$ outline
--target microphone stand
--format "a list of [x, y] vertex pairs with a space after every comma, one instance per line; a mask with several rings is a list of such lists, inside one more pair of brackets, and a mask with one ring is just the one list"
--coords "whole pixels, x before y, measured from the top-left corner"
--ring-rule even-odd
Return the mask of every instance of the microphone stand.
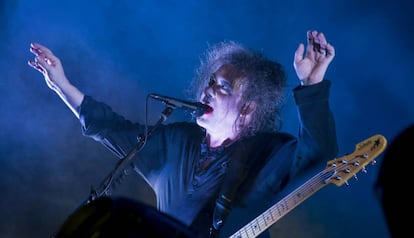
[[[136, 143], [134, 147], [128, 152], [126, 156], [120, 160], [118, 162], [114, 168], [104, 179], [100, 184], [100, 186], [96, 189], [92, 188], [89, 196], [87, 200], [86, 199], [86, 204], [90, 203], [102, 196], [108, 193], [108, 191], [112, 184], [116, 175], [118, 179], [120, 179], [127, 174], [125, 169], [127, 165], [139, 150], [141, 149], [149, 135], [163, 123], [171, 114], [175, 108], [175, 105], [171, 104], [167, 104], [161, 115], [159, 119], [156, 123], [146, 135], [142, 135], [137, 137], [138, 143]], [[123, 170], [122, 173], [119, 171]]]

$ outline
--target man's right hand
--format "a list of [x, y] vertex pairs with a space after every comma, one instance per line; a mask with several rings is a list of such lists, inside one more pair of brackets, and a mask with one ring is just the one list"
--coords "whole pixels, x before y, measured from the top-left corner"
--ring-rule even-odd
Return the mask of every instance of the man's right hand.
[[79, 118], [79, 114], [78, 110], [82, 102], [84, 95], [82, 92], [72, 85], [65, 75], [60, 59], [53, 54], [51, 50], [44, 46], [38, 43], [32, 43], [30, 46], [30, 50], [35, 56], [34, 60], [29, 60], [28, 63], [29, 65], [38, 71], [43, 74], [45, 80], [49, 88], [56, 92], [59, 96], [72, 111], [78, 119]]

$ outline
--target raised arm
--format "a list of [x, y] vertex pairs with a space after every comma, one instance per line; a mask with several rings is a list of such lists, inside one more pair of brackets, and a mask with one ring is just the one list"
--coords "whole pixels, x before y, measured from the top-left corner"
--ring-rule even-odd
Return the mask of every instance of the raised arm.
[[326, 161], [335, 157], [338, 153], [338, 149], [335, 120], [329, 104], [329, 99], [331, 80], [324, 80], [326, 71], [329, 65], [332, 61], [335, 55], [334, 47], [328, 43], [323, 33], [315, 31], [307, 31], [307, 40], [306, 53], [304, 44], [300, 44], [295, 53], [294, 61], [294, 65], [297, 75], [301, 82], [301, 86], [296, 87], [293, 92], [295, 101], [298, 108], [299, 115], [300, 127], [298, 136], [299, 140], [299, 145], [296, 158], [297, 160], [294, 165], [298, 171], [315, 161]]
[[60, 59], [53, 54], [51, 50], [41, 44], [35, 43], [30, 44], [30, 50], [35, 56], [34, 60], [29, 60], [28, 63], [29, 65], [38, 71], [43, 74], [45, 80], [48, 87], [57, 93], [58, 95], [75, 115], [79, 120], [79, 114], [78, 109], [81, 104], [84, 97], [84, 93], [83, 93], [70, 82], [65, 75]]

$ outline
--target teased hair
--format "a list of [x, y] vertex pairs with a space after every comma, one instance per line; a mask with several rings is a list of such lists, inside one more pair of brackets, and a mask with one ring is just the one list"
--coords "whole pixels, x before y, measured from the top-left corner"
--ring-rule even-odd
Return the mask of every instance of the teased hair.
[[276, 131], [280, 129], [282, 124], [281, 109], [283, 107], [285, 100], [284, 92], [287, 79], [282, 65], [269, 59], [260, 52], [253, 51], [234, 41], [224, 41], [217, 44], [209, 46], [207, 50], [200, 60], [200, 66], [196, 69], [194, 78], [190, 89], [193, 95], [193, 100], [198, 100], [200, 95], [207, 85], [210, 75], [218, 70], [220, 66], [227, 64], [231, 64], [241, 71], [244, 79], [242, 96], [240, 107], [250, 100], [256, 102], [256, 108], [252, 116], [252, 120], [248, 126], [241, 129], [241, 136], [255, 135], [258, 132], [263, 132]]

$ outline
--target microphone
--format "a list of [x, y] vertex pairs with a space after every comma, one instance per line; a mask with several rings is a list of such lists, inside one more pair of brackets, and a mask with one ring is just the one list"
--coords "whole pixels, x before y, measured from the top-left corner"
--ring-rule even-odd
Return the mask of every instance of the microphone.
[[194, 117], [198, 117], [201, 116], [206, 113], [210, 113], [214, 110], [211, 107], [205, 104], [198, 102], [190, 102], [178, 99], [172, 97], [164, 96], [152, 93], [148, 95], [154, 99], [161, 101], [166, 104], [172, 106], [181, 108], [191, 113]]

